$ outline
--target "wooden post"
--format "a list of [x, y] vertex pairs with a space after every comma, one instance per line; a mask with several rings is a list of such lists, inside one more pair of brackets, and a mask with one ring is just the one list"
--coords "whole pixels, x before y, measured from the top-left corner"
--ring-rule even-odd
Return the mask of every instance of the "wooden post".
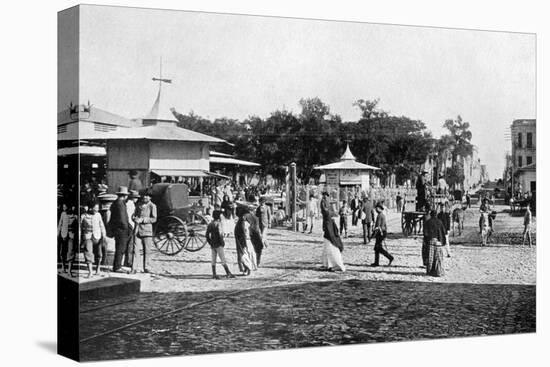
[[289, 173], [290, 171], [290, 182], [291, 186], [290, 190], [291, 200], [290, 204], [291, 208], [292, 218], [292, 223], [293, 231], [297, 231], [296, 201], [297, 197], [296, 188], [296, 165], [295, 163], [291, 163]]

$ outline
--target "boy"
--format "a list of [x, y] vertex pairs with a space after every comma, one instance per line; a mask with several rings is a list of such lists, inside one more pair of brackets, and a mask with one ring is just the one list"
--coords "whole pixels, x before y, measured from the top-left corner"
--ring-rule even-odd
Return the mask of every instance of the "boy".
[[233, 278], [235, 277], [230, 271], [227, 265], [224, 252], [224, 248], [225, 244], [221, 222], [220, 218], [221, 212], [217, 209], [213, 214], [213, 221], [208, 224], [206, 232], [206, 239], [211, 247], [212, 255], [212, 262], [211, 262], [213, 278], [217, 280], [220, 279], [216, 272], [216, 262], [218, 256], [225, 270], [227, 278]]
[[345, 199], [344, 201], [343, 199], [341, 208], [339, 209], [340, 225], [340, 237], [345, 230], [345, 238], [349, 237], [348, 236], [348, 230], [347, 232], [348, 224], [348, 215], [350, 214], [350, 210]]

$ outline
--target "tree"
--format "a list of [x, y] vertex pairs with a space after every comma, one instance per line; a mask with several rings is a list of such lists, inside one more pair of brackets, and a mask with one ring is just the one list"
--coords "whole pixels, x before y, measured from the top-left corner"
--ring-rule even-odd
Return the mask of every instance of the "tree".
[[452, 166], [454, 167], [456, 163], [459, 156], [463, 158], [467, 158], [473, 154], [473, 146], [471, 143], [472, 134], [470, 130], [470, 123], [462, 121], [462, 116], [458, 115], [456, 120], [449, 119], [445, 121], [443, 127], [449, 130], [451, 139], [453, 140], [453, 146], [451, 158], [452, 158]]

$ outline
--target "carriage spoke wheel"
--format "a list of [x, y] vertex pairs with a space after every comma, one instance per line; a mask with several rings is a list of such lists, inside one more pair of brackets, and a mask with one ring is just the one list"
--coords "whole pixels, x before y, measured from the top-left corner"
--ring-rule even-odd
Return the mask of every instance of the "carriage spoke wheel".
[[195, 252], [200, 250], [207, 244], [206, 237], [206, 233], [207, 223], [206, 219], [202, 216], [197, 214], [192, 214], [186, 224], [187, 230], [187, 241], [185, 247], [185, 251]]
[[176, 216], [168, 216], [162, 218], [157, 221], [153, 238], [154, 245], [161, 253], [172, 256], [178, 254], [184, 247], [187, 238], [187, 234], [184, 222]]

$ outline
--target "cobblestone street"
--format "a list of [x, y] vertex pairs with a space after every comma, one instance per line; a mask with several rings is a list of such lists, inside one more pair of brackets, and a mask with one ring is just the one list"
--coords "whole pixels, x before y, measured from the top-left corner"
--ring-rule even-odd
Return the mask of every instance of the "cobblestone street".
[[[356, 343], [528, 332], [535, 332], [535, 307], [536, 247], [521, 246], [522, 216], [512, 216], [499, 206], [493, 239], [488, 247], [480, 247], [477, 231], [478, 208], [469, 209], [466, 214], [465, 232], [461, 236], [451, 237], [452, 257], [445, 259], [446, 276], [439, 278], [427, 277], [421, 265], [420, 237], [402, 237], [398, 213], [388, 213], [389, 237], [387, 243], [389, 250], [396, 258], [392, 266], [368, 267], [374, 258], [373, 242], [363, 246], [360, 227], [350, 227], [350, 238], [345, 239], [343, 256], [347, 271], [343, 273], [320, 272], [322, 246], [320, 221], [312, 234], [294, 233], [286, 229], [272, 228], [269, 234], [269, 245], [262, 258], [262, 267], [250, 276], [233, 279], [212, 280], [210, 270], [210, 250], [206, 248], [196, 253], [182, 253], [172, 258], [155, 252], [152, 263], [153, 275], [141, 274], [134, 276], [142, 280], [141, 294], [129, 297], [86, 302], [81, 305], [81, 353], [84, 360], [146, 357], [151, 356], [242, 351]], [[234, 239], [227, 240], [226, 252], [232, 271], [237, 272]]]

